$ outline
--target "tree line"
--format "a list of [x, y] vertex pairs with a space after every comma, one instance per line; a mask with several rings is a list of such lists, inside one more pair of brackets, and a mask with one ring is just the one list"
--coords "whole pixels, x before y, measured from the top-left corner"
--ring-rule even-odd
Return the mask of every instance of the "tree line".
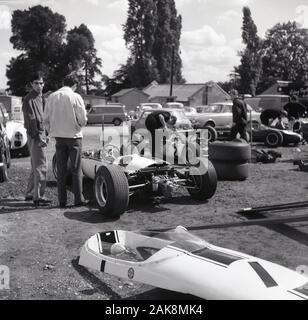
[[[123, 35], [129, 54], [127, 61], [116, 69], [111, 77], [102, 74], [102, 60], [98, 57], [93, 35], [86, 25], [82, 24], [67, 31], [66, 20], [64, 16], [53, 12], [50, 8], [39, 5], [31, 7], [27, 10], [17, 10], [13, 12], [11, 24], [12, 34], [10, 41], [15, 49], [21, 51], [20, 55], [11, 59], [6, 72], [9, 88], [13, 94], [23, 96], [27, 90], [26, 86], [33, 72], [38, 69], [43, 71], [46, 76], [45, 90], [55, 90], [60, 87], [63, 77], [70, 72], [76, 71], [80, 78], [82, 84], [80, 90], [88, 94], [92, 93], [109, 96], [122, 89], [134, 87], [143, 88], [155, 79], [159, 83], [170, 83], [171, 75], [172, 51], [174, 55], [174, 83], [184, 83], [180, 53], [180, 40], [182, 25], [182, 17], [177, 12], [174, 0], [129, 0], [128, 12], [126, 22], [123, 26]], [[239, 52], [241, 58], [239, 66], [235, 66], [233, 72], [234, 78], [224, 82], [218, 83], [226, 90], [235, 87], [241, 92], [254, 95], [263, 91], [278, 80], [287, 80], [303, 85], [308, 79], [308, 31], [298, 27], [295, 22], [279, 23], [267, 31], [264, 39], [260, 38], [249, 8], [243, 7], [242, 40], [245, 46], [243, 50]]]

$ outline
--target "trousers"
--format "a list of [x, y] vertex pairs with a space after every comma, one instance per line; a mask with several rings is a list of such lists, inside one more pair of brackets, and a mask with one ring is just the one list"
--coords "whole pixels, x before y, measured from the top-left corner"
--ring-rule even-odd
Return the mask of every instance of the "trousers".
[[[70, 170], [72, 177], [72, 185], [74, 196], [74, 201], [75, 205], [85, 200], [82, 193], [82, 177], [81, 164], [82, 142], [81, 138], [73, 139], [75, 138], [56, 138], [56, 150], [57, 172], [57, 178], [58, 200], [60, 205], [66, 205], [67, 199], [66, 178], [68, 170]], [[68, 159], [70, 162], [70, 166], [68, 169]]]
[[39, 147], [39, 140], [35, 139], [28, 135], [27, 136], [27, 141], [29, 148], [31, 163], [31, 172], [28, 181], [26, 192], [26, 196], [33, 196], [34, 201], [38, 200], [44, 196], [46, 186], [47, 166], [46, 154], [45, 153], [46, 147]]

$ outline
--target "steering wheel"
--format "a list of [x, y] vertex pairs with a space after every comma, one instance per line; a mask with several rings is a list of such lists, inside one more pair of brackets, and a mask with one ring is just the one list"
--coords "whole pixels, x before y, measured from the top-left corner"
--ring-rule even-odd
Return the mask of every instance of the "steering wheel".
[[100, 157], [104, 160], [110, 162], [114, 162], [114, 160], [119, 157], [121, 156], [119, 148], [115, 145], [111, 144], [107, 144], [105, 145], [104, 145], [100, 152]]

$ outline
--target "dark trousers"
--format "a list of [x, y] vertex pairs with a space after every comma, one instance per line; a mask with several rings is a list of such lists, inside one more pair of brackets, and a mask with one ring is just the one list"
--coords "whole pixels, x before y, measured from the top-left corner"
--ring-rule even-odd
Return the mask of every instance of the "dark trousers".
[[82, 139], [80, 138], [75, 139], [71, 138], [56, 138], [56, 150], [57, 172], [57, 177], [58, 199], [60, 205], [65, 205], [67, 200], [66, 179], [68, 168], [68, 160], [70, 160], [70, 169], [72, 176], [72, 184], [74, 196], [74, 201], [76, 205], [84, 200], [82, 193], [82, 178], [81, 163], [82, 143]]
[[247, 136], [246, 125], [244, 124], [236, 124], [231, 128], [230, 139], [231, 140], [236, 139], [237, 134], [239, 133], [241, 138], [247, 141]]

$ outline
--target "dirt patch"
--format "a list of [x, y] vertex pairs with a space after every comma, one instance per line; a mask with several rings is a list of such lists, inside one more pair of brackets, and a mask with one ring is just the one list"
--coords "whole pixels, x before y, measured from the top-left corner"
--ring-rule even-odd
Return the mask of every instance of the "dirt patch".
[[[186, 226], [198, 226], [213, 223], [222, 223], [248, 220], [234, 212], [241, 208], [307, 200], [308, 184], [308, 173], [297, 171], [291, 160], [295, 158], [308, 158], [308, 146], [278, 148], [282, 155], [281, 161], [271, 164], [250, 164], [249, 178], [241, 182], [219, 182], [216, 194], [209, 202], [200, 204], [192, 200], [186, 192], [175, 194], [172, 199], [165, 199], [159, 204], [155, 205], [138, 201], [132, 201], [126, 213], [115, 221], [101, 216], [92, 201], [89, 207], [57, 209], [56, 182], [49, 167], [47, 195], [52, 199], [52, 204], [47, 209], [35, 209], [30, 202], [24, 202], [25, 181], [30, 171], [29, 158], [13, 159], [8, 182], [0, 184], [0, 265], [7, 265], [10, 270], [10, 290], [0, 290], [0, 299], [158, 299], [182, 299], [186, 296], [140, 284], [86, 269], [78, 265], [79, 250], [86, 240], [96, 232], [117, 229], [131, 230], [152, 228], [165, 228], [179, 225]], [[308, 265], [308, 252], [307, 241], [308, 223], [305, 221], [287, 224], [271, 225], [266, 227], [254, 225], [244, 227], [222, 228], [194, 231], [195, 234], [214, 244], [250, 254], [275, 262], [293, 269], [300, 265]], [[265, 214], [266, 217], [306, 214], [306, 210], [296, 210]], [[85, 135], [84, 148], [97, 146], [98, 142], [94, 140], [92, 134]], [[91, 200], [92, 186], [90, 181], [84, 180], [85, 195]], [[54, 143], [48, 146], [48, 159], [50, 164], [54, 149]], [[69, 192], [69, 200], [72, 205], [72, 194]]]

